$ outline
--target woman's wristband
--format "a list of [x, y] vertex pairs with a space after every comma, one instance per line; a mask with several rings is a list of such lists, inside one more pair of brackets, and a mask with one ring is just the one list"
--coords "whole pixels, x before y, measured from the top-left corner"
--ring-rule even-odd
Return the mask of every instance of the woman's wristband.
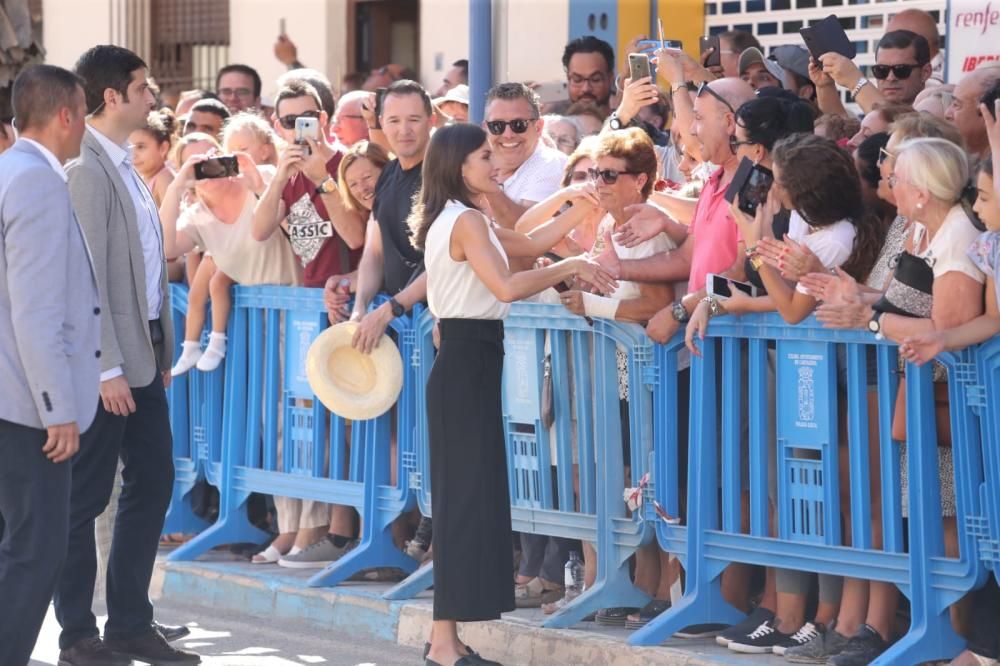
[[614, 320], [620, 303], [617, 299], [599, 296], [585, 291], [582, 296], [584, 311], [587, 316], [600, 318]]

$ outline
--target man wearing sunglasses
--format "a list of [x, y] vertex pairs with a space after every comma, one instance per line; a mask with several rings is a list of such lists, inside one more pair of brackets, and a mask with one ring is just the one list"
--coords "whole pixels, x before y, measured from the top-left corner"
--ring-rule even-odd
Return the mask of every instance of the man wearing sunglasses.
[[[326, 142], [327, 113], [323, 110], [319, 93], [314, 86], [302, 80], [287, 81], [275, 98], [274, 129], [287, 144], [280, 156], [276, 173], [255, 208], [252, 231], [256, 240], [265, 241], [282, 226], [304, 268], [303, 285], [309, 287], [322, 287], [330, 275], [343, 275], [352, 271], [360, 258], [360, 249], [364, 241], [364, 220], [342, 203], [335, 180], [342, 154]], [[296, 143], [296, 121], [302, 117], [316, 122], [317, 138], [306, 145]]]
[[869, 112], [878, 105], [886, 102], [911, 105], [917, 96], [923, 89], [932, 72], [929, 44], [925, 38], [908, 30], [895, 30], [885, 34], [879, 42], [876, 52], [876, 63], [871, 69], [874, 84], [864, 76], [856, 64], [844, 56], [836, 53], [828, 53], [821, 56], [824, 71], [839, 85], [849, 90], [854, 99], [865, 112]]
[[534, 204], [548, 197], [560, 188], [566, 160], [565, 154], [545, 145], [540, 139], [543, 127], [537, 95], [523, 83], [503, 83], [490, 90], [487, 95], [484, 126], [493, 152], [492, 159], [499, 172], [499, 180], [502, 185], [502, 190], [487, 197], [493, 216], [501, 226], [512, 230], [522, 214]]

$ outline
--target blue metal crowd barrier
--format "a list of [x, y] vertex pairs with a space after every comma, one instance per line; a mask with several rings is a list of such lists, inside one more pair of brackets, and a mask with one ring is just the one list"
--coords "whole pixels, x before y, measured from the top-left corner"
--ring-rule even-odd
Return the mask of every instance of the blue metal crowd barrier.
[[[410, 573], [417, 563], [394, 546], [389, 529], [392, 521], [415, 504], [401, 463], [410, 451], [415, 382], [407, 375], [396, 409], [376, 419], [349, 424], [323, 407], [307, 384], [304, 363], [309, 346], [327, 324], [321, 289], [274, 287], [237, 287], [234, 291], [225, 377], [226, 408], [223, 412], [220, 514], [217, 523], [171, 554], [169, 560], [191, 560], [219, 544], [241, 542], [262, 543], [268, 535], [249, 523], [245, 503], [252, 492], [356, 507], [362, 517], [362, 534], [358, 547], [310, 579], [310, 585], [334, 585], [369, 567], [398, 567]], [[413, 337], [410, 318], [402, 317], [392, 323], [404, 359], [411, 355]], [[397, 483], [390, 483], [390, 447], [393, 418], [398, 435]]]
[[[623, 501], [626, 459], [621, 442], [628, 441], [631, 479], [635, 486], [647, 471], [653, 440], [652, 389], [657, 383], [651, 344], [639, 326], [599, 320], [593, 323], [567, 312], [561, 305], [515, 303], [505, 322], [504, 415], [513, 529], [519, 532], [577, 539], [595, 544], [599, 555], [596, 583], [585, 593], [545, 621], [546, 627], [568, 627], [599, 608], [645, 604], [649, 597], [631, 584], [627, 561], [636, 549], [653, 538], [651, 529], [638, 512], [629, 517]], [[418, 392], [415, 451], [411, 473], [422, 514], [431, 516], [429, 447], [422, 392]], [[426, 311], [417, 317], [416, 380], [424, 387], [433, 362], [432, 317]], [[388, 599], [409, 598], [432, 585], [432, 566], [427, 566], [385, 594]], [[554, 415], [551, 437], [542, 415], [543, 376], [547, 357], [550, 361]], [[626, 353], [629, 393], [625, 423], [621, 416], [616, 348]], [[659, 426], [676, 442], [676, 420]], [[578, 471], [579, 487], [574, 489], [574, 467]], [[682, 346], [678, 341], [668, 348], [675, 352]]]
[[983, 389], [979, 395], [973, 394], [973, 398], [983, 397], [981, 412], [983, 423], [983, 459], [985, 470], [984, 482], [980, 488], [982, 515], [967, 517], [969, 531], [977, 538], [979, 550], [983, 559], [995, 576], [1000, 581], [1000, 340], [995, 339], [983, 345], [978, 354], [978, 386]]
[[[174, 490], [163, 528], [165, 534], [175, 533], [194, 534], [208, 527], [209, 523], [193, 511], [191, 490], [203, 479], [216, 488], [220, 486], [222, 431], [222, 417], [224, 409], [223, 379], [224, 362], [217, 370], [208, 373], [192, 371], [172, 380], [167, 392], [173, 442], [175, 475]], [[171, 284], [172, 319], [175, 332], [174, 358], [179, 356], [184, 338], [185, 321], [188, 308], [188, 288], [180, 284]], [[210, 329], [206, 325], [202, 342]]]
[[[911, 629], [875, 663], [911, 663], [955, 656], [965, 643], [952, 631], [947, 607], [984, 582], [986, 576], [976, 541], [964, 527], [970, 517], [981, 515], [982, 453], [976, 402], [967, 398], [980, 390], [975, 378], [975, 350], [938, 357], [948, 369], [959, 551], [957, 557], [945, 557], [939, 482], [935, 406], [930, 366], [906, 368], [909, 497], [908, 544], [903, 539], [898, 441], [880, 448], [883, 546], [873, 547], [868, 463], [869, 447], [866, 354], [873, 346], [877, 360], [878, 422], [881, 442], [891, 442], [891, 417], [897, 393], [895, 346], [861, 331], [832, 331], [811, 320], [790, 328], [776, 315], [714, 318], [692, 366], [690, 409], [691, 428], [686, 531], [686, 588], [683, 600], [630, 637], [630, 644], [655, 645], [685, 626], [705, 622], [731, 622], [742, 616], [721, 597], [720, 577], [727, 564], [740, 562], [895, 583], [911, 602]], [[850, 474], [851, 547], [842, 545], [838, 447], [844, 438], [848, 447]], [[768, 507], [768, 419], [776, 419], [777, 536], [770, 536]], [[660, 521], [656, 533], [663, 548], [672, 550], [679, 542], [675, 529]], [[771, 403], [767, 383], [769, 345], [774, 347], [777, 392]], [[741, 529], [741, 493], [749, 489], [750, 519], [747, 533]], [[846, 370], [846, 408], [841, 411], [838, 391], [838, 364]], [[741, 457], [748, 455], [747, 483], [741, 479]], [[841, 412], [846, 412], [847, 437], [839, 436]], [[662, 475], [670, 463], [658, 460], [653, 469]], [[660, 502], [672, 501], [655, 485]], [[749, 440], [744, 447], [744, 407]]]

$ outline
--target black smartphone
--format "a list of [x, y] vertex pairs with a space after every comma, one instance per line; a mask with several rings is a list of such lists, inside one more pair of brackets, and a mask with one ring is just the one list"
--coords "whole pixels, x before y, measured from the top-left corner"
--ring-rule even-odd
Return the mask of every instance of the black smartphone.
[[387, 88], [381, 87], [376, 89], [375, 94], [375, 106], [374, 110], [375, 120], [375, 129], [381, 129], [380, 118], [382, 111], [383, 101]]
[[196, 180], [233, 177], [239, 175], [239, 168], [236, 156], [220, 156], [211, 158], [195, 164], [194, 169]]
[[703, 63], [706, 68], [717, 67], [721, 67], [721, 50], [720, 39], [718, 35], [713, 35], [700, 38], [700, 53], [704, 58], [704, 54], [710, 49], [713, 49], [712, 53]]
[[755, 164], [747, 158], [742, 159], [737, 170], [724, 195], [725, 199], [732, 204], [735, 200], [739, 209], [749, 215], [754, 216], [759, 205], [765, 202], [773, 182], [773, 173], [765, 167]]
[[632, 81], [651, 76], [649, 56], [643, 53], [632, 53], [628, 55], [629, 61], [630, 78]]
[[831, 14], [825, 18], [807, 27], [801, 28], [799, 31], [814, 61], [818, 63], [821, 56], [826, 53], [833, 52], [852, 60], [858, 55], [854, 43], [850, 40], [836, 15]]

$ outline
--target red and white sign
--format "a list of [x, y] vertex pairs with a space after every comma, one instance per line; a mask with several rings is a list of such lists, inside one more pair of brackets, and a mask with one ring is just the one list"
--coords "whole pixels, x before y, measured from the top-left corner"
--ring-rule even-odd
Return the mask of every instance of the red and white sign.
[[948, 4], [947, 51], [947, 82], [956, 83], [966, 74], [974, 70], [983, 62], [1000, 61], [1000, 0], [950, 0]]

